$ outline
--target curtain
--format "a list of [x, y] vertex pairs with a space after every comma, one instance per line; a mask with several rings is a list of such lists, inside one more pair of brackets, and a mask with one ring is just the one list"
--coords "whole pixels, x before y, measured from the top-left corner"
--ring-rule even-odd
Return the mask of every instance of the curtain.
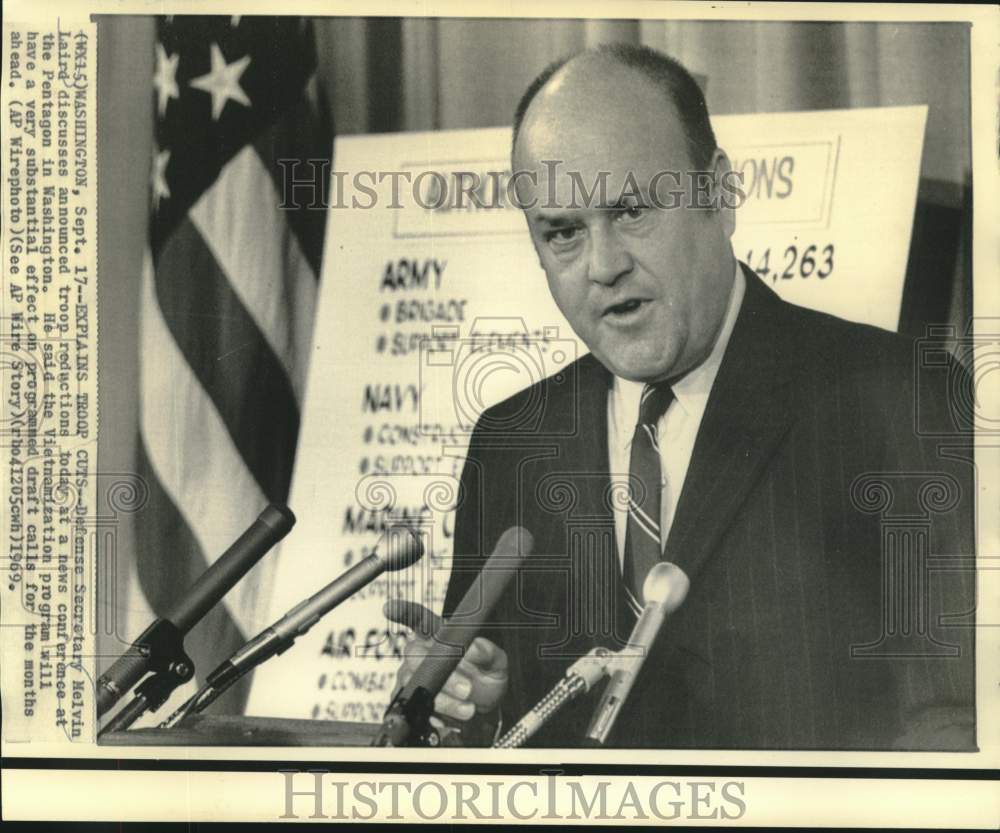
[[[640, 43], [665, 51], [704, 80], [710, 113], [719, 114], [920, 104], [930, 107], [922, 176], [959, 185], [965, 183], [969, 168], [968, 27], [964, 24], [712, 22], [687, 21], [610, 21], [344, 18], [321, 20], [318, 29], [326, 75], [335, 88], [335, 115], [339, 134], [373, 132], [375, 122], [390, 130], [426, 130], [508, 125], [517, 100], [531, 79], [554, 59], [591, 45], [617, 41]], [[370, 84], [372, 53], [385, 53], [388, 39], [401, 44], [401, 51], [391, 57], [400, 101], [388, 100], [386, 82]], [[399, 113], [395, 125], [386, 125], [385, 112]]]

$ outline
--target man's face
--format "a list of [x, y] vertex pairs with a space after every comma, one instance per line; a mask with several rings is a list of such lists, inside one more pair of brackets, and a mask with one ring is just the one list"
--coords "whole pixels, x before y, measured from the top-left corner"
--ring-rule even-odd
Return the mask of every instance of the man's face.
[[[732, 284], [734, 269], [729, 239], [734, 229], [729, 211], [690, 208], [688, 197], [669, 193], [686, 190], [686, 173], [693, 170], [676, 110], [663, 93], [635, 71], [598, 59], [578, 68], [573, 61], [553, 78], [532, 102], [522, 126], [514, 156], [515, 170], [534, 171], [537, 187], [523, 177], [516, 182], [533, 242], [556, 304], [596, 358], [614, 374], [635, 381], [652, 381], [679, 376], [702, 362], [711, 351], [722, 324]], [[585, 197], [604, 178], [606, 200]], [[657, 208], [651, 198], [651, 182], [661, 205], [681, 204], [676, 208]], [[681, 181], [671, 176], [654, 177], [660, 171], [680, 171]], [[729, 163], [719, 153], [714, 160], [721, 170]]]

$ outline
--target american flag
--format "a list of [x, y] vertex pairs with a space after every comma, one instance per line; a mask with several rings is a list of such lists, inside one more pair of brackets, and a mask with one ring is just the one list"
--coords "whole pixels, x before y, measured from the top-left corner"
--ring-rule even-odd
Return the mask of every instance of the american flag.
[[[318, 83], [315, 38], [310, 22], [297, 18], [171, 16], [157, 20], [153, 90], [156, 125], [151, 170], [151, 216], [141, 298], [139, 472], [150, 486], [150, 501], [138, 520], [137, 580], [152, 615], [160, 615], [237, 537], [269, 502], [287, 499], [297, 437], [323, 246], [325, 212], [315, 208], [283, 209], [281, 160], [303, 160], [293, 172], [301, 181], [332, 154], [332, 122]], [[263, 626], [274, 556], [266, 556], [189, 635], [185, 646], [202, 676]], [[213, 710], [242, 712], [248, 686], [236, 687]]]

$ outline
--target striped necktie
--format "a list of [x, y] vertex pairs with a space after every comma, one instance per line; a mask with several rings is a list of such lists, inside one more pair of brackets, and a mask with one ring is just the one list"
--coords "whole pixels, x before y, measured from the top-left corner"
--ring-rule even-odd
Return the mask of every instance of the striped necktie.
[[623, 577], [629, 606], [638, 617], [643, 608], [642, 585], [650, 569], [662, 558], [662, 546], [660, 524], [661, 486], [661, 463], [656, 424], [674, 399], [670, 385], [664, 384], [646, 385], [641, 396], [638, 419], [631, 443], [628, 510]]

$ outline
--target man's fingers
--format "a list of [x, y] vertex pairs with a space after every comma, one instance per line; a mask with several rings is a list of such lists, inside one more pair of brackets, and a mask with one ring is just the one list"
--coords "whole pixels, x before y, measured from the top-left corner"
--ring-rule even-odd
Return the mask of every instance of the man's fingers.
[[459, 700], [447, 694], [442, 691], [435, 697], [434, 708], [437, 713], [461, 721], [467, 721], [476, 713], [476, 707], [472, 702], [467, 700]]
[[405, 626], [413, 630], [416, 635], [427, 640], [436, 633], [441, 623], [440, 617], [427, 608], [417, 603], [400, 599], [388, 599], [383, 606], [383, 613], [389, 620]]
[[[487, 639], [477, 637], [469, 646], [465, 655], [435, 697], [435, 711], [442, 716], [459, 721], [467, 721], [476, 714], [490, 711], [502, 696], [507, 684], [507, 657], [505, 652]], [[422, 606], [400, 600], [386, 601], [383, 609], [387, 618], [413, 628], [415, 633], [407, 638], [402, 661], [397, 673], [393, 697], [409, 682], [428, 654], [441, 647], [432, 639], [422, 634], [420, 629], [434, 631], [441, 622], [433, 613]]]
[[472, 682], [462, 673], [455, 671], [448, 679], [442, 689], [443, 693], [452, 697], [458, 700], [468, 700], [473, 690]]
[[480, 672], [494, 676], [506, 674], [507, 664], [507, 657], [505, 652], [493, 643], [483, 637], [477, 637], [470, 645], [459, 667], [466, 674], [471, 676], [471, 666]]

